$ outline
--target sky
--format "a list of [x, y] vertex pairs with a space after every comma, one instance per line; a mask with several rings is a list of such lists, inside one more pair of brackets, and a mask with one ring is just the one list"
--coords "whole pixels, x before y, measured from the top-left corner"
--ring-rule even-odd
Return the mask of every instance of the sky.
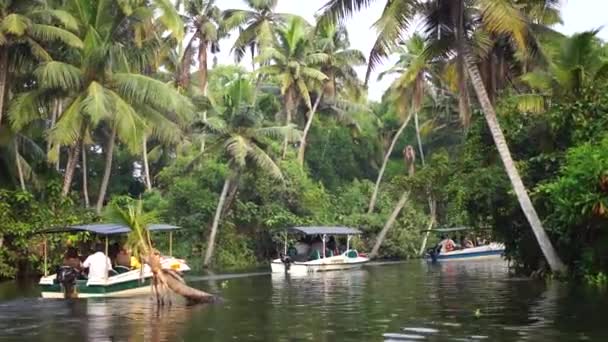
[[[608, 0], [572, 0], [566, 1], [562, 0], [562, 15], [564, 24], [555, 27], [558, 31], [568, 34], [607, 26], [598, 35], [608, 41]], [[345, 23], [350, 36], [351, 47], [360, 50], [367, 56], [375, 40], [376, 32], [372, 26], [374, 22], [380, 15], [386, 0], [376, 0], [370, 7], [356, 14]], [[314, 24], [314, 15], [328, 0], [278, 0], [277, 12], [296, 13]], [[388, 68], [397, 60], [393, 57], [386, 60], [371, 76], [368, 95], [371, 100], [379, 100], [392, 81], [391, 77], [386, 77], [377, 82], [377, 73]], [[217, 56], [219, 64], [230, 64], [234, 62], [234, 58], [229, 52], [237, 36], [234, 32], [231, 37], [221, 42], [221, 51]], [[248, 9], [243, 0], [220, 0], [216, 2], [221, 9]], [[365, 74], [365, 66], [356, 68], [362, 80]], [[243, 60], [242, 64], [247, 67], [250, 65], [250, 60]]]

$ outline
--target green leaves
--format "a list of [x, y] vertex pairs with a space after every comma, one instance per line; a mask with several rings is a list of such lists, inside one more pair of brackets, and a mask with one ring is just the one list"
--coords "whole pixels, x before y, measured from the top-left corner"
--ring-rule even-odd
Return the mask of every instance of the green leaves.
[[93, 127], [97, 126], [99, 122], [112, 116], [114, 110], [112, 94], [108, 91], [100, 84], [94, 81], [89, 86], [87, 90], [86, 96], [83, 100], [81, 106], [83, 113], [87, 114]]
[[32, 24], [29, 30], [30, 33], [33, 38], [42, 41], [49, 42], [58, 41], [63, 43], [71, 47], [78, 48], [83, 48], [84, 44], [77, 36], [70, 32], [60, 28], [48, 25]]
[[34, 75], [43, 88], [51, 89], [74, 90], [80, 89], [83, 81], [83, 76], [80, 70], [73, 65], [61, 62], [53, 61], [42, 64], [35, 70]]
[[23, 36], [26, 32], [26, 30], [31, 26], [31, 21], [26, 17], [22, 15], [14, 13], [12, 13], [3, 18], [4, 19], [0, 23], [0, 32], [11, 34], [17, 36]]

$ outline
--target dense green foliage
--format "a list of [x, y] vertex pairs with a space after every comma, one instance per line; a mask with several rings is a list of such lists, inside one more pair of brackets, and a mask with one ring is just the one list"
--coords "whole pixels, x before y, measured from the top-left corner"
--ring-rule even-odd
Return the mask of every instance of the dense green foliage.
[[[32, 233], [50, 226], [101, 220], [101, 209], [107, 202], [142, 197], [145, 208], [159, 219], [185, 228], [176, 235], [175, 254], [185, 257], [195, 266], [202, 266], [205, 253], [215, 267], [246, 268], [266, 261], [282, 248], [283, 228], [295, 225], [346, 225], [361, 228], [365, 234], [353, 243], [361, 250], [370, 249], [397, 201], [406, 190], [410, 198], [379, 252], [383, 258], [416, 257], [426, 227], [466, 225], [507, 244], [514, 265], [527, 272], [544, 268], [542, 254], [513, 191], [490, 132], [464, 74], [463, 49], [472, 49], [519, 172], [557, 252], [574, 272], [598, 283], [608, 270], [606, 222], [608, 218], [608, 112], [606, 47], [592, 31], [566, 38], [546, 27], [558, 21], [560, 12], [548, 3], [545, 17], [538, 17], [538, 2], [505, 1], [495, 8], [482, 1], [466, 3], [467, 38], [449, 17], [435, 16], [436, 12], [455, 13], [449, 4], [431, 1], [414, 7], [415, 0], [391, 3], [379, 25], [380, 37], [372, 52], [370, 66], [389, 53], [399, 53], [399, 62], [387, 71], [398, 76], [380, 103], [365, 102], [364, 89], [352, 67], [363, 63], [363, 53], [350, 49], [347, 31], [324, 15], [315, 26], [296, 16], [273, 13], [277, 1], [247, 1], [251, 11], [231, 10], [222, 13], [212, 0], [185, 0], [175, 9], [169, 0], [61, 0], [0, 1], [0, 85], [7, 79], [0, 110], [0, 279], [13, 277], [19, 272], [40, 272], [40, 237]], [[207, 71], [207, 53], [215, 53], [226, 33], [241, 28], [234, 50], [237, 60], [251, 52], [253, 73], [222, 60]], [[407, 24], [386, 19], [396, 13], [421, 15], [425, 30], [396, 46], [395, 26]], [[378, 200], [367, 213], [375, 182], [387, 153], [386, 169], [379, 181]], [[440, 26], [458, 38], [446, 45], [437, 33]], [[504, 21], [515, 16], [523, 20]]]

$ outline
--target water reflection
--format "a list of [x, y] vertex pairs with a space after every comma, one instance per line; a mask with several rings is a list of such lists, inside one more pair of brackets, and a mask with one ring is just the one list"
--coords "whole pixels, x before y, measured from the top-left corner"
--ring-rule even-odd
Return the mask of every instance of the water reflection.
[[0, 340], [5, 341], [202, 341], [480, 341], [550, 341], [605, 340], [608, 330], [603, 318], [608, 312], [608, 300], [603, 293], [569, 287], [557, 282], [537, 282], [508, 276], [505, 263], [449, 263], [433, 265], [416, 261], [405, 264], [376, 266], [353, 271], [323, 273], [302, 277], [264, 274], [236, 275], [232, 276], [210, 275], [194, 279], [193, 286], [223, 295], [225, 303], [217, 305], [188, 307], [181, 303], [159, 310], [149, 297], [105, 300], [44, 300], [36, 298], [7, 299], [0, 303]]

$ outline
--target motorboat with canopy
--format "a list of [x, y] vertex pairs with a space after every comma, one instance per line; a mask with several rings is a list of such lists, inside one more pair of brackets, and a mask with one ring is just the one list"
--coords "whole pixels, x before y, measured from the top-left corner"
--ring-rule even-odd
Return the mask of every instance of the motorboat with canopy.
[[[436, 246], [428, 249], [426, 255], [427, 259], [434, 262], [439, 261], [474, 260], [492, 260], [501, 259], [505, 251], [505, 245], [501, 243], [493, 242], [470, 241], [474, 244], [469, 247], [458, 245], [450, 239], [446, 238], [438, 243]], [[440, 228], [426, 231], [434, 232], [446, 236], [458, 232], [472, 230], [472, 228], [466, 227], [453, 227], [449, 228]]]
[[[365, 254], [360, 253], [355, 249], [351, 248], [350, 242], [352, 237], [361, 234], [359, 230], [347, 227], [328, 227], [314, 226], [312, 227], [298, 227], [288, 228], [285, 233], [284, 249], [279, 258], [271, 261], [271, 267], [272, 273], [279, 273], [302, 274], [317, 272], [351, 269], [360, 267], [370, 260]], [[303, 236], [305, 240], [310, 240], [311, 237], [317, 237], [315, 242], [310, 245], [310, 251], [307, 250], [303, 251], [289, 245], [288, 238], [289, 234]], [[334, 243], [333, 249], [328, 248], [328, 237], [345, 237], [345, 248], [339, 249], [334, 239]], [[298, 242], [302, 245], [307, 246], [308, 244], [304, 242]]]
[[[103, 237], [105, 241], [105, 255], [108, 256], [109, 238], [115, 236], [130, 233], [130, 228], [122, 224], [102, 223], [97, 223], [45, 229], [37, 234], [44, 234], [43, 252], [44, 256], [44, 275], [39, 282], [43, 298], [64, 298], [68, 295], [73, 298], [106, 297], [123, 297], [151, 293], [152, 272], [148, 265], [142, 263], [141, 268], [133, 269], [122, 266], [116, 266], [107, 270], [105, 279], [89, 279], [77, 270], [68, 266], [57, 267], [57, 273], [49, 274], [47, 234], [65, 234], [87, 232]], [[163, 268], [170, 269], [180, 272], [185, 272], [191, 270], [184, 260], [172, 257], [173, 231], [180, 229], [180, 227], [166, 224], [152, 224], [147, 227], [150, 232], [169, 232], [169, 247], [168, 256], [161, 256], [161, 264]]]

